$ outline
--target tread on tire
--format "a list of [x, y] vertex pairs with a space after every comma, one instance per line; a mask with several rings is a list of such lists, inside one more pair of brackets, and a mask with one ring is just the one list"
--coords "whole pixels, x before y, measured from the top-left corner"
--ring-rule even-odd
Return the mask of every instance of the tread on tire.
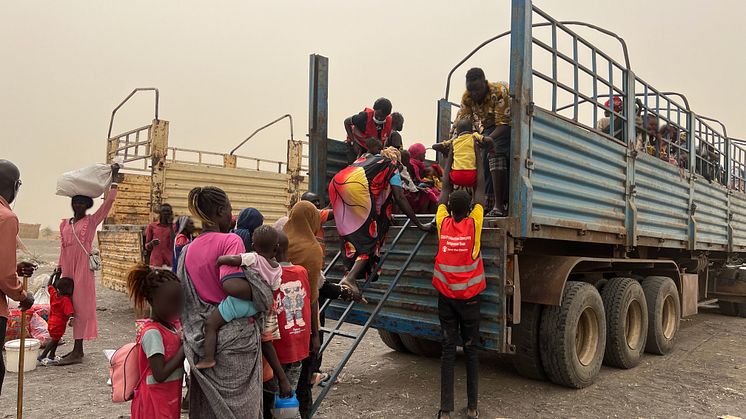
[[539, 338], [542, 364], [549, 379], [554, 383], [573, 388], [582, 388], [592, 384], [599, 372], [603, 359], [606, 340], [606, 323], [602, 299], [596, 288], [588, 283], [568, 281], [564, 289], [561, 306], [545, 306], [541, 318]]
[[677, 287], [671, 278], [660, 276], [649, 276], [641, 283], [646, 298], [648, 310], [648, 332], [645, 352], [661, 355], [667, 354], [673, 349], [676, 337], [680, 324], [681, 307]]
[[648, 332], [648, 312], [645, 294], [641, 286], [636, 280], [629, 278], [611, 278], [601, 292], [606, 318], [606, 345], [604, 359], [604, 364], [620, 368], [629, 369], [638, 365], [645, 349]]

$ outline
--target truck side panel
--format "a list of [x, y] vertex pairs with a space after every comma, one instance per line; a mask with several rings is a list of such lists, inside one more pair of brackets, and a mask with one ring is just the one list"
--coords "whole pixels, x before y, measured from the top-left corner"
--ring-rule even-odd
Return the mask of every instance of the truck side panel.
[[[437, 306], [438, 302], [437, 292], [431, 283], [432, 279], [433, 265], [437, 249], [437, 238], [432, 233], [426, 240], [405, 272], [373, 323], [373, 327], [439, 342], [441, 338]], [[505, 284], [505, 232], [496, 228], [484, 227], [482, 238], [482, 248], [485, 271], [487, 278], [487, 288], [481, 295], [481, 327], [482, 345], [487, 349], [503, 352], [507, 351], [506, 340], [506, 298], [504, 290]], [[381, 274], [377, 282], [371, 283], [364, 294], [369, 304], [356, 304], [347, 321], [359, 325], [364, 324], [406, 259], [404, 255], [390, 255], [381, 268]], [[340, 250], [340, 243], [335, 227], [327, 228], [327, 263]], [[408, 250], [413, 248], [421, 233], [417, 230], [409, 229], [396, 246], [397, 250]], [[346, 307], [346, 303], [334, 302], [326, 312], [328, 318], [338, 319]], [[331, 281], [336, 282], [344, 273], [342, 264], [338, 263], [328, 275]], [[390, 241], [399, 232], [399, 227], [392, 226], [388, 235]]]
[[149, 175], [142, 175], [126, 173], [122, 175], [123, 178], [119, 185], [118, 195], [110, 214], [106, 224], [133, 225], [147, 225], [150, 221], [150, 200], [151, 178]]
[[195, 187], [211, 185], [219, 187], [227, 193], [235, 211], [248, 207], [254, 207], [261, 211], [265, 218], [265, 222], [273, 222], [287, 214], [288, 196], [286, 192], [288, 188], [288, 175], [283, 173], [191, 164], [187, 163], [167, 162], [165, 174], [165, 191], [163, 195], [163, 201], [172, 205], [176, 215], [189, 214], [187, 198], [190, 190]]
[[712, 245], [727, 246], [728, 240], [728, 231], [727, 227], [728, 219], [728, 197], [726, 189], [722, 186], [715, 183], [710, 183], [699, 176], [695, 182], [694, 191], [694, 202], [696, 208], [694, 217], [697, 223], [697, 241], [696, 245], [697, 249], [707, 250], [712, 249]]
[[688, 241], [688, 213], [690, 186], [686, 172], [681, 177], [678, 168], [668, 163], [647, 154], [638, 154], [635, 163], [635, 204], [638, 210], [637, 219], [637, 234], [640, 236], [667, 240], [659, 245], [664, 246], [682, 247]]
[[733, 241], [734, 250], [743, 250], [746, 246], [746, 197], [741, 193], [735, 193], [730, 196], [730, 210], [732, 215]]
[[625, 174], [626, 170], [625, 149], [620, 144], [584, 129], [540, 109], [536, 109], [532, 124], [532, 134], [530, 148], [533, 169], [530, 173], [530, 181], [533, 188], [532, 216], [531, 223], [536, 224], [618, 234], [625, 233]]

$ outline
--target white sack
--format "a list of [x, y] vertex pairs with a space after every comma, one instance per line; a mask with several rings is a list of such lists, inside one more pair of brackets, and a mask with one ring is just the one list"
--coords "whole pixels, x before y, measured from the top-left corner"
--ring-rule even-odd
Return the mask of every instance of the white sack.
[[108, 188], [112, 181], [112, 171], [110, 165], [102, 164], [95, 164], [97, 165], [87, 167], [73, 171], [67, 172], [61, 175], [57, 182], [57, 195], [71, 197], [77, 195], [81, 195], [96, 198], [102, 195]]

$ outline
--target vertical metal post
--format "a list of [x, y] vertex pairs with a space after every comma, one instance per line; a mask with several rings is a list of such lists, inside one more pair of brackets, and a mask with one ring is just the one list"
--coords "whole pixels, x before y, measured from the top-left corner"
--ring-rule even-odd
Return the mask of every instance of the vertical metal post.
[[[636, 232], [637, 222], [637, 211], [635, 199], [635, 164], [637, 153], [645, 152], [636, 148], [635, 98], [636, 77], [632, 70], [627, 69], [626, 72], [626, 77], [623, 81], [623, 87], [625, 91], [624, 102], [624, 113], [626, 117], [625, 137], [627, 148], [626, 158], [625, 205], [625, 213], [626, 247], [631, 248], [637, 246], [637, 236]], [[609, 105], [613, 110], [613, 100]]]
[[697, 158], [695, 140], [695, 131], [696, 115], [691, 111], [687, 111], [687, 124], [688, 128], [687, 133], [687, 149], [689, 161], [689, 196], [688, 203], [689, 207], [688, 234], [688, 249], [692, 251], [696, 249], [697, 235], [697, 224], [695, 214], [695, 206], [694, 202], [695, 184], [697, 176], [696, 171]]
[[511, 35], [510, 89], [511, 97], [511, 128], [510, 181], [510, 201], [509, 216], [519, 218], [519, 231], [515, 233], [519, 237], [526, 237], [530, 234], [532, 187], [529, 180], [530, 144], [530, 121], [533, 104], [532, 99], [532, 0], [512, 0]]
[[328, 130], [328, 58], [313, 53], [310, 57], [309, 81], [309, 189], [320, 196], [321, 204], [325, 206], [326, 198], [326, 186]]
[[155, 119], [151, 127], [151, 182], [150, 211], [151, 221], [156, 218], [162, 202], [165, 185], [165, 180], [166, 162], [168, 143], [169, 121]]
[[437, 133], [436, 142], [442, 142], [448, 140], [450, 136], [451, 120], [451, 105], [447, 98], [439, 99], [437, 106]]

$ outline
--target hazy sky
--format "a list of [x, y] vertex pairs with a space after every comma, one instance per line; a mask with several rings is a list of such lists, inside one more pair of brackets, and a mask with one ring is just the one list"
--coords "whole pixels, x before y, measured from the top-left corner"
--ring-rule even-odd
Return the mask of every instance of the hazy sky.
[[[0, 157], [12, 160], [22, 169], [23, 187], [15, 208], [21, 220], [57, 227], [60, 219], [70, 215], [68, 199], [53, 195], [58, 174], [103, 160], [110, 110], [135, 87], [156, 86], [161, 92], [161, 118], [171, 121], [170, 145], [225, 153], [259, 126], [283, 114], [292, 113], [298, 138], [307, 132], [309, 54], [318, 53], [330, 57], [330, 137], [341, 138], [344, 134], [342, 120], [385, 95], [405, 117], [404, 144], [434, 140], [436, 100], [443, 96], [447, 71], [480, 41], [510, 28], [510, 1], [281, 1], [263, 2], [241, 1], [202, 2], [192, 1], [4, 1], [0, 6]], [[687, 95], [694, 111], [722, 119], [733, 137], [746, 137], [746, 120], [741, 102], [746, 96], [744, 45], [746, 41], [746, 3], [740, 0], [658, 0], [654, 1], [546, 0], [535, 3], [558, 19], [587, 21], [611, 29], [626, 39], [634, 72], [661, 90], [675, 90]], [[463, 90], [463, 73], [469, 66], [483, 66], [490, 80], [508, 80], [508, 38], [482, 50], [455, 76], [450, 100], [457, 102]], [[285, 159], [286, 123], [255, 138], [240, 154], [277, 159]], [[152, 118], [152, 97], [145, 95], [121, 110], [115, 133], [147, 124]], [[621, 60], [618, 44], [580, 28], [577, 32], [595, 41]]]

